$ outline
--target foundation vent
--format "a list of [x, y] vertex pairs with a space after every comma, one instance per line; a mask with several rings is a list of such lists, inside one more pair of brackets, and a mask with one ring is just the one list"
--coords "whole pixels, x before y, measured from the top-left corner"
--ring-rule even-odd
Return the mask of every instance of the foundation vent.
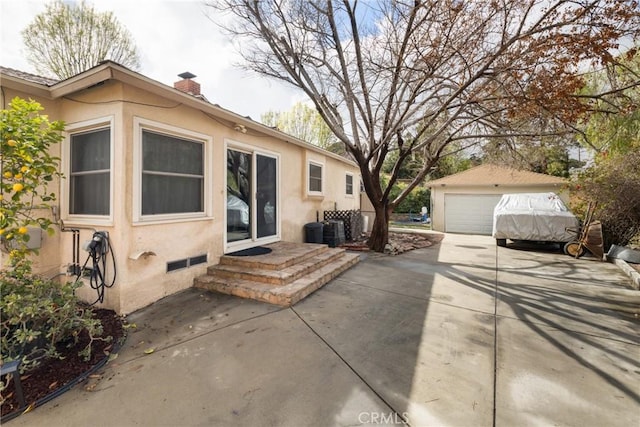
[[189, 266], [193, 266], [199, 264], [206, 263], [207, 261], [207, 254], [202, 254], [204, 255], [200, 255], [189, 258]]
[[167, 273], [174, 271], [191, 267], [199, 264], [206, 263], [208, 259], [208, 254], [203, 254], [192, 257], [179, 260], [171, 261], [167, 263]]

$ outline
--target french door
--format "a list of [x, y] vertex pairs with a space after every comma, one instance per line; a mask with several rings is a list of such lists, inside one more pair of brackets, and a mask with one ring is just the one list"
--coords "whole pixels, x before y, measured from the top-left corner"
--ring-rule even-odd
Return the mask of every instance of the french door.
[[279, 160], [277, 156], [244, 148], [227, 147], [226, 202], [226, 248], [225, 252], [254, 246], [279, 240], [278, 181], [278, 166]]

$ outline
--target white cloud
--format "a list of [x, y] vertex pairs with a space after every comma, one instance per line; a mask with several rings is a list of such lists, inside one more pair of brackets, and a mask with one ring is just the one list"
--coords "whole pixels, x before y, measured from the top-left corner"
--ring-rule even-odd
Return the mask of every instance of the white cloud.
[[[207, 9], [203, 1], [187, 0], [96, 0], [92, 3], [98, 11], [112, 11], [116, 17], [131, 33], [141, 54], [141, 74], [168, 85], [180, 79], [176, 75], [187, 70], [198, 76], [195, 80], [201, 84], [202, 92], [210, 101], [235, 112], [259, 120], [260, 114], [270, 110], [289, 110], [294, 103], [305, 99], [304, 94], [292, 87], [241, 70], [233, 66], [239, 59], [230, 42], [223, 36], [218, 28], [205, 14]], [[0, 65], [28, 72], [35, 72], [25, 58], [21, 32], [39, 12], [44, 11], [46, 2], [27, 0], [0, 0]]]

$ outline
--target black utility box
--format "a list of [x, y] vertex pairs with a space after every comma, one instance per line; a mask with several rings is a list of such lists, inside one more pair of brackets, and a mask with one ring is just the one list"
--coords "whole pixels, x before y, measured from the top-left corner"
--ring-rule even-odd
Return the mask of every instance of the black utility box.
[[323, 244], [323, 229], [324, 225], [320, 222], [315, 222], [313, 223], [309, 223], [305, 224], [304, 228], [305, 232], [305, 243], [314, 243]]
[[327, 244], [331, 247], [335, 247], [343, 244], [345, 241], [344, 225], [343, 221], [331, 220], [324, 222], [323, 233], [323, 243]]

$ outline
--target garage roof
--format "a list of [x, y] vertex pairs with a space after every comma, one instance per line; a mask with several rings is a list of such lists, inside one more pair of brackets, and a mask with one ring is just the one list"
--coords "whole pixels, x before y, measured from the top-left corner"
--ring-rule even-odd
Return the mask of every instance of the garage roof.
[[489, 164], [484, 164], [465, 171], [425, 183], [428, 187], [451, 186], [493, 186], [498, 185], [502, 186], [537, 185], [557, 185], [564, 184], [565, 180], [559, 177], [527, 171], [523, 171], [505, 167]]

